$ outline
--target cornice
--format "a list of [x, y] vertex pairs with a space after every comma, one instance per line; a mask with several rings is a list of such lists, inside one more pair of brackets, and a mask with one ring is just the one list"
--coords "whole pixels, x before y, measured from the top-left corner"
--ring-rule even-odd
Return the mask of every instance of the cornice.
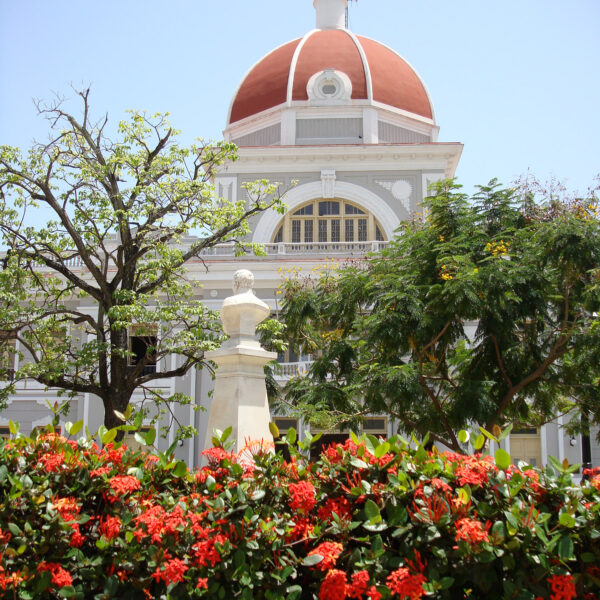
[[218, 175], [229, 175], [268, 172], [273, 173], [315, 171], [325, 167], [343, 171], [420, 170], [442, 171], [445, 177], [453, 177], [464, 146], [460, 143], [443, 143], [437, 142], [416, 144], [381, 144], [296, 146], [242, 147], [238, 150], [239, 159], [234, 163], [227, 163], [219, 168]]

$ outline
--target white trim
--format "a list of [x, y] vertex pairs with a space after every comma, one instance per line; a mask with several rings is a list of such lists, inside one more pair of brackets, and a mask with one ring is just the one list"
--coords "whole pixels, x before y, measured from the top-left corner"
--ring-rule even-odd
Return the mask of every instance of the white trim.
[[347, 34], [351, 37], [355, 44], [357, 48], [361, 58], [367, 87], [367, 99], [371, 101], [373, 100], [372, 85], [372, 78], [369, 64], [367, 59], [366, 54], [356, 35], [352, 32], [348, 30], [345, 30]]
[[437, 182], [444, 179], [444, 175], [439, 173], [422, 173], [422, 196], [420, 202], [429, 195], [428, 187], [433, 183]]
[[295, 50], [290, 65], [288, 77], [288, 81], [286, 97], [286, 105], [289, 107], [292, 101], [294, 77], [296, 68], [300, 53], [304, 45], [310, 36], [317, 31], [317, 29], [313, 29], [304, 35], [304, 36], [300, 41]]
[[558, 433], [557, 437], [558, 443], [558, 459], [561, 464], [565, 457], [564, 438], [564, 432], [562, 431], [564, 419], [562, 414], [557, 418], [558, 428]]
[[422, 85], [427, 97], [431, 111], [432, 115], [432, 119], [435, 124], [435, 112], [433, 103], [429, 92], [425, 83], [415, 68], [402, 56], [392, 48], [381, 42], [367, 36], [360, 36], [386, 48], [395, 54], [404, 62], [408, 65], [408, 66], [414, 73]]
[[[542, 467], [547, 464], [548, 459], [547, 438], [546, 440], [547, 431], [547, 427], [545, 424], [540, 427], [540, 432], [541, 460], [542, 464], [538, 467]], [[562, 463], [562, 458], [561, 461]]]
[[[379, 223], [387, 239], [393, 238], [394, 230], [400, 225], [400, 219], [383, 199], [366, 188], [352, 183], [341, 181], [336, 181], [335, 188], [336, 197], [353, 202], [371, 213]], [[287, 192], [284, 199], [289, 211], [308, 201], [322, 197], [322, 184], [320, 180], [315, 182], [307, 183], [294, 188]], [[258, 243], [266, 243], [270, 242], [283, 218], [281, 214], [273, 210], [263, 212], [254, 231], [252, 241]]]

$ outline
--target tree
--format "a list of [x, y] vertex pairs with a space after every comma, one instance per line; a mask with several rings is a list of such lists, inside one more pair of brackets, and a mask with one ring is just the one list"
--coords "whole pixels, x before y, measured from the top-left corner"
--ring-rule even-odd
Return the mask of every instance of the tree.
[[[3, 376], [11, 383], [0, 390], [0, 399], [6, 401], [17, 381], [28, 377], [70, 395], [88, 393], [102, 400], [107, 428], [121, 423], [114, 410], [124, 413], [135, 390], [144, 390], [145, 396], [158, 401], [186, 400], [182, 396], [166, 397], [148, 385], [155, 380], [185, 375], [192, 367], [205, 365], [204, 353], [222, 340], [222, 329], [215, 315], [198, 300], [197, 284], [186, 278], [186, 264], [217, 244], [229, 240], [243, 253], [250, 245], [243, 242], [248, 230], [248, 218], [270, 207], [281, 208], [276, 186], [263, 181], [249, 186], [250, 201], [229, 202], [215, 196], [210, 181], [216, 166], [235, 158], [235, 146], [227, 143], [202, 144], [183, 149], [176, 142], [177, 133], [164, 115], [135, 112], [119, 124], [117, 138], [111, 141], [106, 131], [108, 120], [91, 121], [87, 90], [80, 93], [84, 112], [79, 119], [63, 111], [60, 102], [37, 108], [51, 123], [52, 134], [49, 142], [35, 145], [24, 158], [16, 148], [0, 146], [0, 232], [6, 252], [0, 277], [0, 341], [5, 357], [13, 352], [16, 339], [27, 357], [13, 374], [4, 360]], [[42, 208], [54, 216], [44, 227], [36, 226]], [[173, 354], [179, 356], [175, 366], [162, 359]], [[201, 237], [189, 237], [198, 230]]]
[[310, 418], [334, 417], [338, 422], [355, 420], [366, 414], [388, 414], [400, 422], [402, 430], [427, 434], [455, 450], [462, 451], [455, 432], [470, 424], [489, 430], [509, 423], [540, 424], [563, 414], [572, 415], [571, 428], [579, 427], [579, 412], [588, 413], [593, 420], [600, 421], [600, 325], [598, 321], [600, 270], [600, 234], [597, 199], [562, 201], [554, 196], [543, 202], [517, 189], [501, 189], [494, 180], [469, 199], [453, 181], [439, 183], [424, 203], [424, 213], [403, 224], [387, 250], [314, 279], [296, 278], [285, 285], [282, 316], [292, 343], [317, 356], [307, 376], [291, 379], [285, 391], [288, 404]]

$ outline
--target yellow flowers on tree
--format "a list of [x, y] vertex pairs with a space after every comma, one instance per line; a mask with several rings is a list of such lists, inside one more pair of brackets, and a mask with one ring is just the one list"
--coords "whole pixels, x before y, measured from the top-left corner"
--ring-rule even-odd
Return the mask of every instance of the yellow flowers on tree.
[[[248, 187], [250, 201], [231, 202], [216, 197], [210, 181], [216, 166], [235, 158], [236, 147], [230, 143], [198, 144], [185, 148], [177, 144], [177, 133], [162, 114], [152, 115], [134, 111], [120, 124], [113, 140], [107, 133], [107, 118], [92, 120], [87, 90], [80, 93], [82, 112], [79, 117], [66, 113], [59, 103], [39, 108], [51, 125], [51, 141], [34, 145], [24, 157], [17, 148], [0, 146], [0, 237], [5, 253], [0, 279], [0, 352], [14, 353], [14, 340], [27, 356], [14, 374], [6, 367], [12, 361], [3, 361], [0, 378], [9, 384], [0, 386], [0, 404], [10, 396], [16, 382], [27, 377], [70, 394], [89, 394], [104, 404], [106, 428], [121, 424], [116, 412], [125, 413], [134, 390], [143, 390], [149, 399], [169, 408], [171, 401], [189, 402], [183, 395], [167, 396], [151, 385], [154, 380], [182, 376], [195, 366], [205, 365], [204, 352], [218, 346], [223, 334], [216, 314], [201, 303], [197, 284], [186, 277], [186, 264], [220, 242], [233, 242], [241, 253], [247, 249], [248, 218], [270, 207], [281, 208], [278, 189], [264, 181]], [[51, 213], [52, 219], [42, 226], [39, 208]], [[176, 354], [176, 362], [161, 359]]]
[[282, 313], [291, 341], [317, 357], [306, 377], [295, 377], [287, 386], [285, 399], [306, 416], [332, 415], [340, 422], [352, 422], [368, 414], [387, 414], [399, 421], [404, 432], [416, 431], [461, 452], [461, 444], [455, 433], [470, 424], [488, 429], [513, 423], [539, 425], [562, 414], [571, 416], [571, 430], [589, 426], [581, 413], [600, 423], [600, 293], [600, 224], [594, 212], [596, 197], [568, 201], [553, 197], [540, 200], [519, 189], [501, 189], [494, 180], [469, 199], [453, 181], [440, 182], [424, 202], [426, 217], [403, 223], [389, 249], [319, 279], [301, 278], [288, 282], [285, 290]]

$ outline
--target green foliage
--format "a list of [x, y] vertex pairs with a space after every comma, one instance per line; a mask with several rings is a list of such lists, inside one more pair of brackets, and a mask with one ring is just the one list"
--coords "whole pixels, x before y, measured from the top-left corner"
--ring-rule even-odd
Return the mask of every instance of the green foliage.
[[[494, 180], [469, 199], [451, 180], [436, 184], [432, 195], [424, 200], [423, 215], [403, 224], [389, 248], [367, 260], [351, 263], [316, 280], [298, 277], [286, 282], [282, 316], [292, 343], [317, 356], [307, 376], [294, 378], [287, 386], [286, 397], [304, 416], [334, 415], [339, 423], [375, 413], [391, 415], [405, 431], [431, 432], [433, 438], [460, 452], [461, 444], [454, 433], [468, 424], [491, 428], [509, 423], [541, 424], [563, 413], [573, 416], [571, 427], [578, 428], [580, 413], [588, 414], [593, 421], [600, 422], [600, 341], [596, 315], [599, 311], [600, 233], [595, 198], [566, 202], [555, 198], [539, 203], [517, 189], [501, 189]], [[480, 448], [486, 438], [483, 432], [475, 444]]]
[[[365, 436], [327, 447], [315, 463], [305, 460], [310, 436], [298, 448], [293, 428], [283, 438], [291, 458], [288, 462], [258, 442], [235, 456], [225, 449], [230, 431], [215, 432], [215, 447], [204, 452], [208, 465], [192, 473], [169, 453], [147, 454], [110, 442], [103, 449], [83, 437], [77, 442], [55, 435], [50, 427], [33, 440], [19, 435], [15, 425], [13, 439], [0, 444], [0, 588], [3, 597], [24, 600], [62, 598], [100, 599], [107, 598], [242, 598], [262, 600], [356, 598], [389, 598], [406, 596], [448, 600], [465, 597], [490, 600], [549, 598], [560, 587], [567, 598], [594, 598], [600, 587], [600, 472], [591, 471], [589, 480], [580, 486], [571, 481], [572, 467], [558, 463], [543, 470], [497, 466], [492, 458], [424, 450], [424, 441], [415, 448], [398, 436], [385, 441]], [[112, 438], [112, 430], [103, 430], [102, 437]]]
[[[8, 384], [0, 386], [0, 406], [9, 397], [18, 381], [29, 377], [69, 395], [90, 394], [103, 400], [107, 427], [118, 425], [114, 410], [124, 413], [134, 389], [143, 392], [149, 404], [167, 405], [187, 400], [180, 395], [167, 398], [151, 381], [183, 375], [195, 366], [203, 367], [205, 352], [218, 346], [223, 338], [220, 321], [200, 300], [199, 283], [188, 275], [186, 265], [220, 242], [231, 242], [240, 253], [257, 249], [243, 241], [249, 232], [248, 218], [270, 207], [282, 210], [277, 186], [265, 181], [248, 184], [249, 204], [246, 199], [233, 202], [217, 197], [210, 181], [219, 165], [236, 159], [236, 146], [223, 142], [180, 147], [166, 115], [131, 111], [129, 119], [121, 122], [114, 140], [106, 134], [107, 120], [91, 121], [87, 91], [79, 93], [84, 104], [81, 119], [64, 112], [59, 104], [39, 109], [50, 121], [53, 138], [46, 144], [36, 144], [25, 157], [15, 148], [0, 146], [0, 242], [7, 250], [0, 273], [0, 378]], [[142, 339], [146, 349], [144, 355], [134, 354], [129, 340], [133, 335]], [[13, 372], [16, 339], [21, 351], [17, 372]], [[53, 215], [45, 226], [41, 225], [40, 208]], [[177, 364], [173, 367], [170, 357], [177, 354]]]

